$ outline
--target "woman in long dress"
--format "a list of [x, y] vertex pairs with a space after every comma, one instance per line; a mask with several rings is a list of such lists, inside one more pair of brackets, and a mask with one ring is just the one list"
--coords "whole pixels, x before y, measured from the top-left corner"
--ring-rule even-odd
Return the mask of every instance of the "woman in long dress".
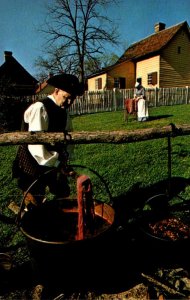
[[145, 97], [145, 88], [138, 82], [136, 82], [135, 87], [135, 92], [134, 96], [136, 101], [137, 101], [137, 113], [138, 121], [147, 121], [149, 116], [148, 108], [148, 104]]

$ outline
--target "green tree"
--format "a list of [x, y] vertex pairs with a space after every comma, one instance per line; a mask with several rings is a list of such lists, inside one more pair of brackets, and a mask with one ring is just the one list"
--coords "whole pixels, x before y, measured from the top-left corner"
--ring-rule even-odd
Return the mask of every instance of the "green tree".
[[85, 61], [85, 75], [87, 76], [93, 73], [100, 71], [102, 69], [112, 65], [119, 59], [118, 55], [114, 53], [105, 53], [101, 55], [96, 57], [96, 59], [90, 60]]

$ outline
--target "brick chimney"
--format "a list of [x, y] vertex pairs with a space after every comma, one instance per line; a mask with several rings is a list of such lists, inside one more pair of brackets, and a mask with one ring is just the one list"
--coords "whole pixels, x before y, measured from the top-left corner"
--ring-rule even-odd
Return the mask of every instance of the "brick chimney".
[[163, 30], [164, 30], [166, 25], [164, 23], [158, 22], [160, 23], [156, 23], [154, 26], [155, 33], [157, 33]]
[[11, 56], [12, 58], [12, 52], [10, 51], [4, 51], [4, 53], [5, 63]]

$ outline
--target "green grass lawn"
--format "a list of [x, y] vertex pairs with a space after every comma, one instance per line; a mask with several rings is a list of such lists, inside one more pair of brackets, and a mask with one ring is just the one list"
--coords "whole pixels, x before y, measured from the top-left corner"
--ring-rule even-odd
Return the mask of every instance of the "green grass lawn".
[[[95, 170], [105, 179], [109, 186], [111, 193], [114, 197], [126, 192], [130, 189], [137, 183], [143, 186], [148, 186], [167, 178], [168, 174], [168, 142], [167, 138], [118, 145], [108, 144], [75, 145], [71, 152], [71, 164], [76, 164], [86, 166]], [[133, 116], [129, 116], [129, 123], [125, 122], [123, 111], [109, 112], [85, 115], [72, 117], [73, 131], [92, 131], [105, 130], [109, 131], [116, 130], [136, 130], [146, 128], [157, 128], [169, 125], [171, 122], [177, 125], [184, 124], [189, 124], [189, 117], [190, 105], [177, 105], [149, 109], [150, 120], [146, 122], [137, 122]], [[11, 200], [19, 202], [20, 191], [17, 189], [15, 180], [11, 180], [11, 165], [15, 155], [16, 149], [15, 145], [7, 147], [2, 147], [0, 155], [1, 169], [1, 207], [4, 209]], [[190, 177], [190, 136], [171, 138], [172, 146], [172, 176], [178, 176], [188, 178]]]
[[[168, 182], [168, 138], [163, 138], [154, 140], [124, 144], [117, 145], [107, 144], [75, 145], [70, 158], [71, 164], [81, 165], [87, 167], [83, 169], [78, 168], [78, 171], [89, 174], [92, 180], [95, 196], [98, 200], [109, 201], [108, 193], [105, 188], [105, 183], [108, 187], [115, 202], [122, 196], [127, 203], [129, 194], [138, 190], [140, 191], [139, 197], [141, 197], [141, 192], [148, 190], [150, 196], [159, 192], [159, 186], [162, 181], [166, 182], [166, 187]], [[190, 105], [177, 105], [172, 106], [153, 108], [149, 108], [150, 120], [146, 122], [137, 122], [133, 116], [130, 116], [128, 124], [124, 120], [124, 111], [108, 112], [71, 117], [74, 131], [92, 131], [105, 130], [109, 131], [116, 130], [136, 130], [146, 128], [159, 128], [173, 123], [177, 125], [184, 124], [189, 124], [190, 109]], [[11, 167], [16, 151], [16, 146], [2, 146], [0, 154], [0, 182], [1, 186], [0, 211], [2, 215], [12, 216], [12, 212], [8, 208], [9, 202], [14, 201], [19, 205], [21, 202], [22, 196], [16, 184], [16, 181], [11, 179]], [[171, 154], [172, 161], [171, 165], [172, 169], [171, 171], [172, 177], [186, 179], [190, 178], [190, 136], [174, 137], [171, 140], [172, 147]], [[13, 230], [8, 225], [2, 224], [0, 244], [0, 248], [5, 244], [15, 243], [19, 239], [17, 230]], [[178, 188], [178, 193], [185, 199], [190, 200], [190, 190], [189, 186], [183, 187], [181, 181], [174, 186]], [[100, 178], [94, 173], [88, 169], [96, 171], [100, 176]], [[162, 186], [160, 193], [164, 191]], [[102, 183], [101, 178], [105, 181]]]
[[[119, 145], [106, 144], [86, 145], [76, 145], [72, 160], [75, 163], [82, 164], [95, 169], [105, 178], [109, 185], [111, 192], [114, 197], [124, 194], [138, 183], [141, 186], [150, 186], [168, 178], [168, 139], [162, 139], [131, 143]], [[146, 128], [160, 128], [168, 125], [172, 123], [176, 125], [185, 124], [189, 124], [189, 119], [190, 105], [176, 105], [149, 109], [150, 119], [148, 122], [137, 122], [133, 116], [130, 116], [127, 124], [124, 120], [123, 111], [109, 112], [73, 117], [73, 127], [74, 131], [87, 131], [106, 130], [110, 131], [115, 130], [136, 130]], [[177, 176], [186, 178], [190, 178], [190, 136], [171, 138], [172, 150], [172, 176]]]
[[179, 124], [189, 124], [190, 105], [178, 105], [174, 106], [165, 106], [154, 108], [149, 108], [150, 121], [146, 122], [137, 122], [134, 116], [129, 116], [129, 121], [128, 123], [124, 121], [124, 112], [122, 111], [108, 112], [92, 114], [78, 116], [73, 118], [73, 127], [75, 131], [83, 131], [83, 130], [87, 131], [106, 130], [110, 131], [115, 130], [132, 130], [146, 128], [154, 128], [154, 127], [158, 128], [169, 125], [170, 123]]

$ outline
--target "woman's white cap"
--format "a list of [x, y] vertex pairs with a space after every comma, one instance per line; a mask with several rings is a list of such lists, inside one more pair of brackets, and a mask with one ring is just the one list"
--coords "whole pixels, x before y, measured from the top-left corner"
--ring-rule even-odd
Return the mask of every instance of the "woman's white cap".
[[136, 82], [135, 85], [135, 87], [138, 87], [140, 83], [138, 82]]

